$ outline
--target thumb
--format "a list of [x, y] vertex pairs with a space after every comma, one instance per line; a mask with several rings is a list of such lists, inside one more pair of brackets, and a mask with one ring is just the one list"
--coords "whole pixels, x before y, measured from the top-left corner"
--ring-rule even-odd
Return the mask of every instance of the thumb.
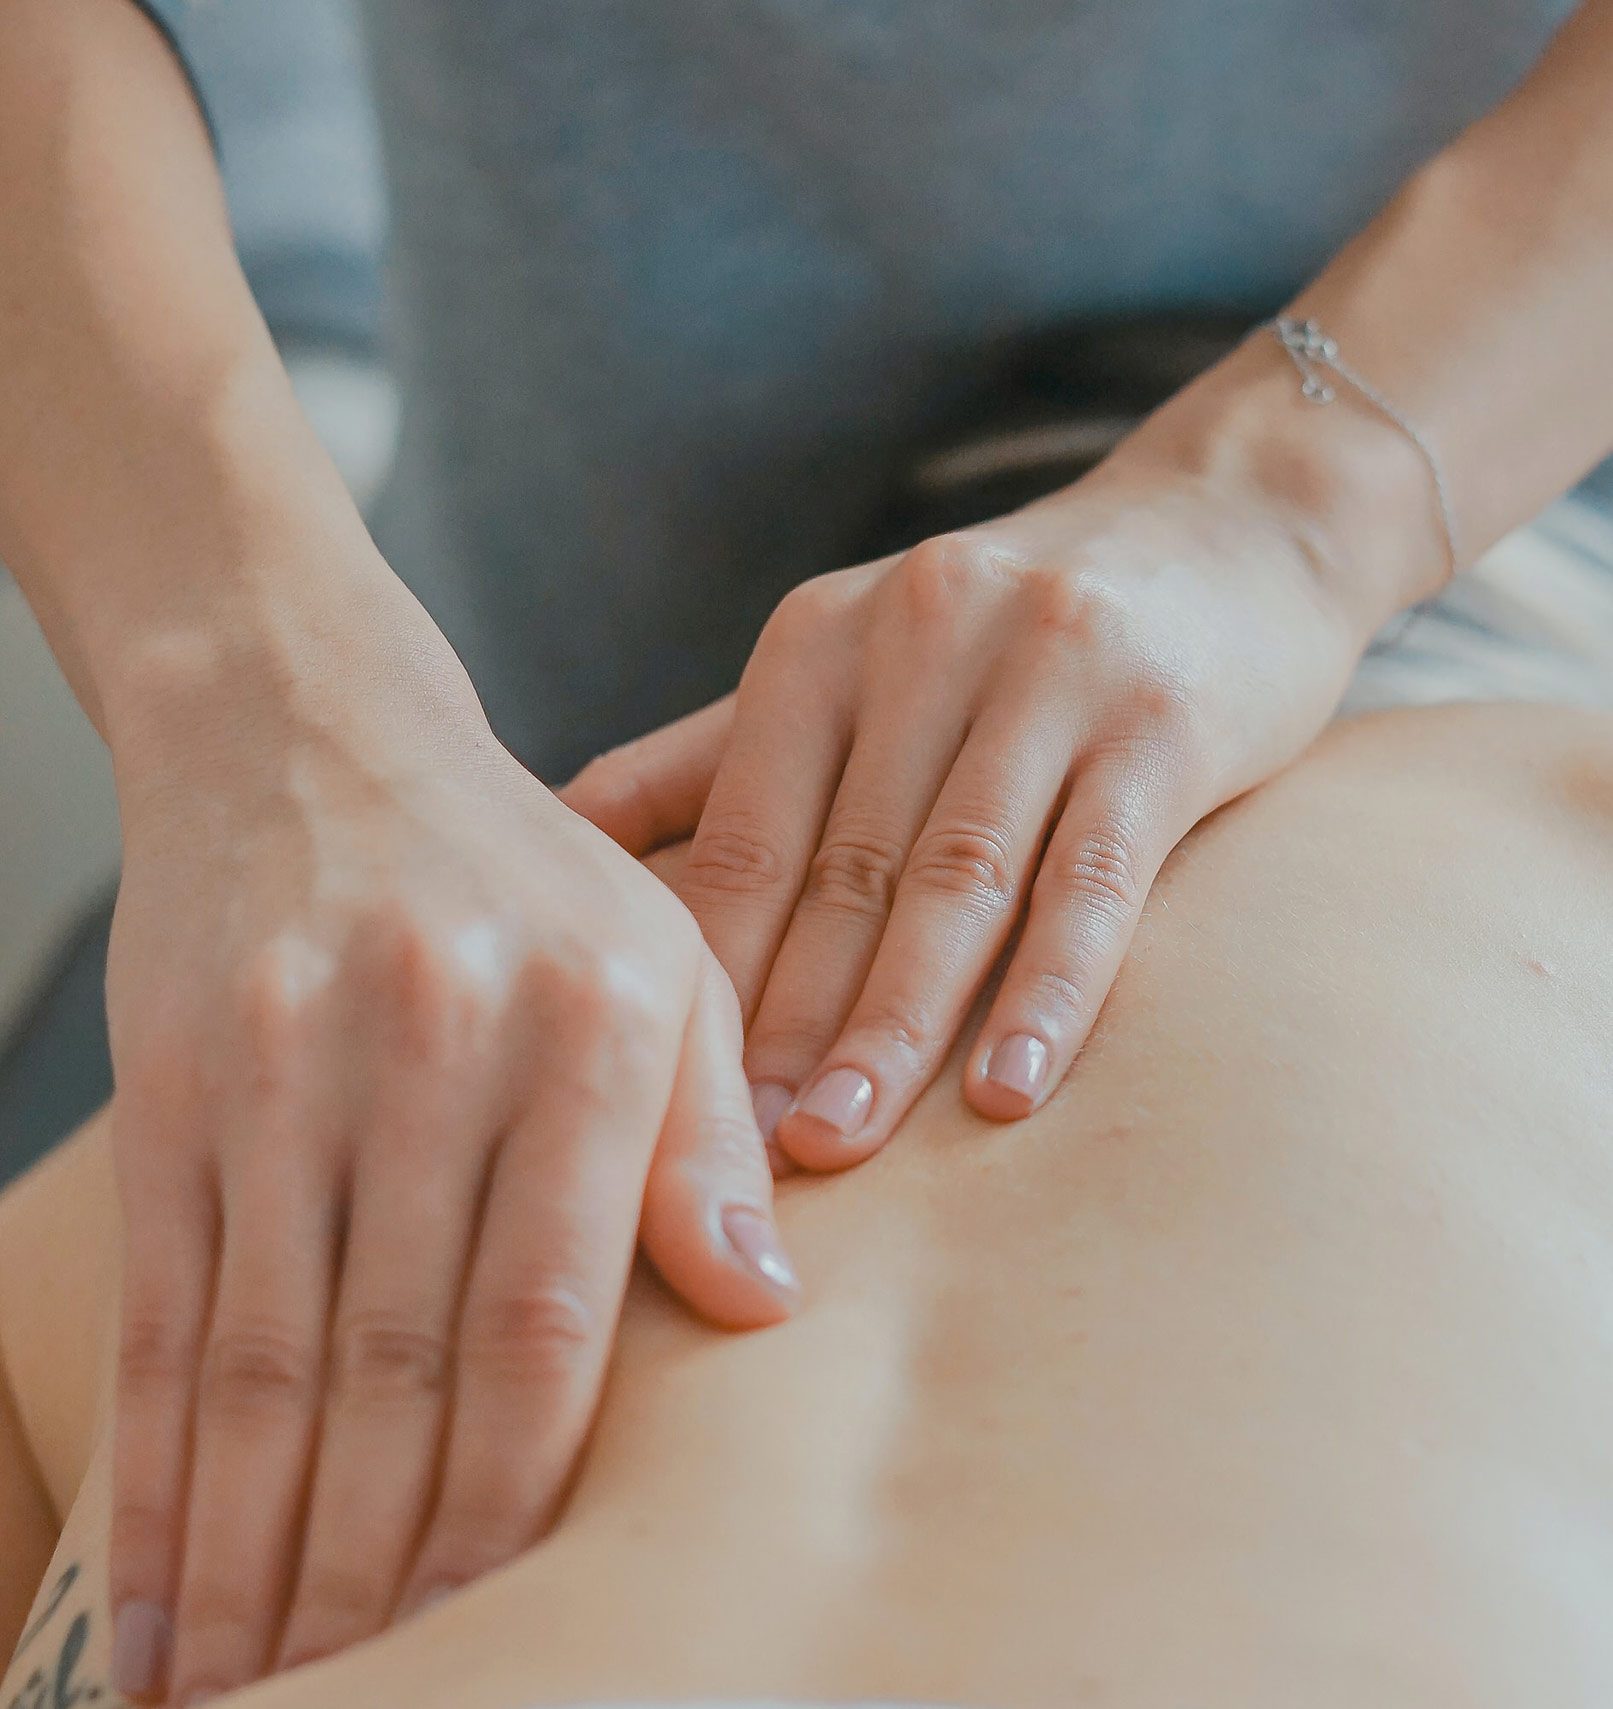
[[742, 1035], [737, 999], [715, 959], [706, 953], [670, 1106], [647, 1182], [640, 1233], [643, 1249], [669, 1286], [702, 1315], [724, 1328], [741, 1329], [771, 1325], [789, 1316], [799, 1302], [800, 1287], [782, 1245], [773, 1216], [772, 1174], [741, 1065]]
[[734, 715], [733, 694], [598, 757], [557, 793], [561, 801], [597, 826], [630, 853], [639, 856], [691, 834], [698, 823], [729, 736]]

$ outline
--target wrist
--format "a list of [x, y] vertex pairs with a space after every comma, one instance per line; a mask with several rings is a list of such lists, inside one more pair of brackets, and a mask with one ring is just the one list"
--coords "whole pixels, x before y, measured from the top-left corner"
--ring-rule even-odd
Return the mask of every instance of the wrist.
[[424, 610], [370, 546], [359, 561], [335, 571], [326, 559], [311, 574], [284, 567], [233, 576], [228, 594], [142, 629], [123, 646], [102, 687], [103, 723], [126, 816], [141, 800], [179, 786], [215, 790], [273, 784], [292, 754], [311, 754], [338, 765], [351, 761], [366, 769], [383, 769], [387, 754], [471, 756], [493, 742], [473, 687], [456, 655]]
[[1339, 611], [1362, 646], [1390, 617], [1438, 591], [1450, 568], [1436, 494], [1423, 456], [1402, 430], [1342, 384], [1333, 403], [1321, 406], [1301, 395], [1299, 376], [1275, 337], [1259, 332], [1166, 403], [1133, 437], [1137, 449], [1244, 494], [1290, 538], [1331, 605]]

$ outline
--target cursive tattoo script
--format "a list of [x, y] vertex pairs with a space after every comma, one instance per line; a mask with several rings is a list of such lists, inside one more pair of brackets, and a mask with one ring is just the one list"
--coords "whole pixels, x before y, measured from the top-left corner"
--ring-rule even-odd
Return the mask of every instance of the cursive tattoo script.
[[[90, 1637], [92, 1616], [88, 1609], [79, 1608], [61, 1631], [54, 1656], [41, 1660], [3, 1709], [118, 1709], [124, 1700], [107, 1685], [86, 1676], [82, 1662]], [[51, 1628], [82, 1574], [76, 1562], [63, 1571], [52, 1586], [41, 1610], [25, 1631], [17, 1648], [13, 1664]]]

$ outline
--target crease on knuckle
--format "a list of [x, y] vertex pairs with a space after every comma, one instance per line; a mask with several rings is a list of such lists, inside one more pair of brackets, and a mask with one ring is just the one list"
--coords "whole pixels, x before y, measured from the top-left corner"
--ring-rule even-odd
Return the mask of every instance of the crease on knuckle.
[[345, 1625], [363, 1625], [372, 1622], [383, 1612], [385, 1589], [378, 1574], [359, 1565], [326, 1561], [315, 1563], [304, 1571], [297, 1592], [297, 1610], [304, 1615], [316, 1613], [323, 1623], [333, 1619]]
[[316, 1401], [321, 1365], [317, 1350], [307, 1339], [276, 1323], [259, 1322], [227, 1325], [217, 1331], [208, 1346], [203, 1363], [201, 1397], [208, 1410], [224, 1417], [248, 1419], [284, 1411], [307, 1411]]
[[1129, 918], [1141, 904], [1139, 863], [1132, 838], [1114, 826], [1102, 826], [1091, 829], [1058, 868], [1056, 881], [1068, 897], [1116, 922]]
[[119, 1559], [159, 1559], [174, 1531], [177, 1516], [166, 1511], [150, 1499], [142, 1490], [116, 1495], [111, 1508], [111, 1533], [116, 1545], [115, 1553]]
[[126, 1311], [120, 1330], [117, 1359], [118, 1390], [127, 1398], [138, 1399], [169, 1392], [187, 1382], [197, 1352], [193, 1340], [181, 1334], [160, 1309], [154, 1308]]
[[919, 1012], [903, 1000], [892, 998], [861, 1007], [854, 1021], [855, 1033], [860, 1038], [877, 1040], [882, 1055], [894, 1049], [909, 1060], [911, 1067], [920, 1067], [929, 1062], [935, 1054], [937, 1039], [933, 1029]]
[[426, 1581], [467, 1584], [500, 1565], [529, 1540], [524, 1527], [514, 1528], [522, 1498], [513, 1478], [493, 1472], [451, 1491], [435, 1519], [427, 1550], [422, 1553], [420, 1572]]
[[1012, 855], [1003, 833], [987, 825], [957, 825], [925, 833], [915, 849], [905, 877], [922, 890], [954, 899], [979, 914], [995, 915], [1012, 908], [1018, 896], [1018, 884]]
[[783, 876], [783, 863], [774, 841], [758, 827], [732, 820], [708, 826], [702, 825], [691, 844], [683, 877], [683, 889], [697, 895], [747, 897], [768, 894], [777, 888]]
[[728, 1179], [734, 1172], [749, 1169], [758, 1172], [765, 1167], [764, 1153], [754, 1121], [729, 1112], [713, 1111], [707, 1118], [702, 1132], [698, 1169], [703, 1176], [713, 1165]]
[[332, 1374], [332, 1394], [363, 1405], [437, 1401], [447, 1390], [452, 1359], [446, 1337], [420, 1328], [417, 1323], [396, 1313], [359, 1312], [339, 1327], [335, 1340]]
[[576, 1284], [564, 1276], [546, 1274], [507, 1286], [468, 1315], [461, 1341], [461, 1362], [477, 1370], [486, 1379], [519, 1387], [549, 1387], [570, 1379], [596, 1346], [600, 1329], [599, 1317]]
[[1052, 968], [1040, 968], [1026, 978], [1018, 994], [1015, 1009], [1051, 1022], [1053, 1031], [1060, 1032], [1077, 1028], [1088, 1007], [1085, 991], [1077, 976]]
[[859, 919], [884, 919], [890, 912], [903, 864], [904, 849], [896, 840], [877, 833], [838, 828], [832, 829], [811, 861], [802, 900], [804, 905]]
[[[251, 1588], [245, 1580], [227, 1572], [210, 1574], [185, 1586], [178, 1618], [191, 1659], [190, 1676], [184, 1683], [187, 1690], [194, 1690], [198, 1684], [223, 1685], [224, 1680], [214, 1677], [214, 1660], [236, 1656], [253, 1640], [259, 1614], [251, 1599]], [[177, 1694], [179, 1701], [186, 1701], [183, 1692]]]
[[779, 1079], [791, 1087], [821, 1062], [834, 1037], [832, 1026], [826, 1026], [822, 1017], [792, 1013], [769, 1017], [763, 1026], [754, 1027], [746, 1043], [745, 1064], [750, 1078]]

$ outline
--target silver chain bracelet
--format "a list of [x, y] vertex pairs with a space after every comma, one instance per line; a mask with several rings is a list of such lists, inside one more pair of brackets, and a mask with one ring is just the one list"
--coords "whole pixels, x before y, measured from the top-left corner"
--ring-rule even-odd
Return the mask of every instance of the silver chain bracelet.
[[1453, 578], [1460, 566], [1457, 531], [1448, 489], [1440, 461], [1424, 434], [1386, 397], [1342, 359], [1337, 342], [1312, 318], [1302, 321], [1280, 316], [1268, 324], [1294, 363], [1302, 379], [1301, 395], [1322, 406], [1333, 401], [1337, 393], [1326, 377], [1329, 373], [1348, 385], [1402, 432], [1418, 451], [1431, 476]]

